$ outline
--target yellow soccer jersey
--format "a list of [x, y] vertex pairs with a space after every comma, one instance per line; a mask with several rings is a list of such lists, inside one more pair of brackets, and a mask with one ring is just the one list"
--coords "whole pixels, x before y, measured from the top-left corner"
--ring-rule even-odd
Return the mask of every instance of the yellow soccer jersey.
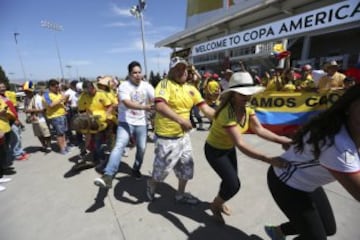
[[[155, 90], [155, 102], [165, 101], [172, 110], [177, 114], [181, 116], [186, 119], [189, 119], [190, 115], [190, 110], [194, 105], [198, 105], [205, 102], [201, 95], [199, 91], [193, 86], [189, 84], [185, 84], [181, 85], [173, 81], [166, 79], [160, 81]], [[156, 113], [155, 120], [155, 133], [160, 136], [167, 137], [180, 137], [184, 135], [184, 133], [180, 125], [172, 120], [168, 118], [163, 116], [159, 113]]]
[[50, 119], [62, 116], [66, 114], [65, 106], [63, 102], [52, 107], [50, 107], [50, 105], [51, 103], [59, 101], [62, 97], [62, 94], [58, 93], [57, 94], [50, 92], [48, 92], [44, 94], [43, 97], [45, 101], [46, 111], [46, 116], [49, 120]]
[[279, 84], [281, 88], [282, 83], [281, 85], [281, 79], [279, 76], [278, 79], [275, 77], [274, 77], [270, 79], [267, 84], [265, 91], [277, 91], [277, 86], [276, 81], [279, 81], [280, 84]]
[[5, 96], [12, 102], [15, 107], [17, 106], [17, 102], [16, 93], [13, 91], [5, 91]]
[[282, 89], [282, 91], [289, 92], [294, 92], [296, 90], [296, 86], [292, 83], [287, 83], [289, 84], [285, 84]]
[[6, 133], [10, 131], [11, 129], [7, 115], [10, 111], [7, 106], [7, 105], [4, 100], [0, 98], [0, 112], [2, 112], [6, 110], [7, 108], [7, 114], [4, 114], [0, 116], [0, 131], [3, 131], [1, 132]]
[[102, 92], [110, 99], [110, 100], [113, 107], [112, 116], [107, 118], [112, 121], [113, 121], [116, 125], [118, 121], [117, 117], [117, 113], [118, 99], [116, 93], [113, 91], [108, 92], [100, 90], [97, 91]]
[[221, 149], [230, 149], [234, 147], [234, 143], [230, 135], [226, 131], [226, 127], [237, 126], [242, 133], [246, 132], [249, 127], [249, 120], [250, 116], [255, 114], [254, 109], [250, 108], [251, 107], [246, 107], [245, 120], [243, 125], [241, 125], [237, 121], [234, 111], [231, 105], [229, 104], [223, 108], [219, 114], [213, 121], [211, 129], [207, 138], [207, 143], [216, 148]]
[[85, 111], [95, 116], [99, 116], [99, 121], [102, 122], [100, 131], [105, 129], [107, 126], [106, 122], [107, 118], [106, 112], [108, 107], [112, 104], [111, 100], [108, 97], [105, 92], [97, 91], [95, 95], [93, 96], [88, 95], [90, 94], [82, 93], [80, 96], [78, 102], [78, 108], [80, 112]]

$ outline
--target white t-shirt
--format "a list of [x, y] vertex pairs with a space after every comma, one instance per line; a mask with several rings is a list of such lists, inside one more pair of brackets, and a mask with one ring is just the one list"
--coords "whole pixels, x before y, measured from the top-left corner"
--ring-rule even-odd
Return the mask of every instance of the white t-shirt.
[[[35, 95], [34, 96], [34, 104], [35, 109], [40, 110], [44, 110], [43, 101], [43, 97], [38, 94], [37, 94]], [[39, 113], [37, 113], [37, 116], [38, 122], [46, 122], [46, 120], [43, 112]]]
[[65, 91], [65, 95], [68, 96], [69, 96], [69, 98], [68, 102], [70, 107], [77, 107], [77, 106], [79, 95], [77, 92], [70, 88], [69, 89]]
[[[312, 146], [308, 144], [304, 143], [304, 151], [299, 153], [295, 151], [294, 146], [291, 146], [281, 157], [291, 163], [288, 168], [282, 169], [274, 167], [274, 170], [279, 179], [289, 186], [302, 191], [310, 192], [321, 186], [329, 183], [335, 181], [335, 179], [329, 171], [330, 170], [346, 173], [354, 173], [360, 171], [360, 160], [359, 153], [354, 143], [350, 137], [344, 125], [335, 137], [334, 145], [330, 146], [325, 146], [321, 151], [319, 159], [314, 159], [312, 152]], [[308, 134], [304, 139], [308, 139]]]
[[119, 87], [118, 92], [119, 92], [118, 96], [119, 100], [118, 115], [119, 122], [126, 122], [131, 125], [147, 125], [146, 118], [146, 111], [142, 110], [130, 109], [126, 107], [122, 101], [125, 100], [130, 100], [137, 103], [145, 106], [146, 105], [154, 101], [154, 89], [151, 84], [142, 80], [139, 85], [136, 85], [131, 82], [131, 80], [127, 80], [122, 83]]

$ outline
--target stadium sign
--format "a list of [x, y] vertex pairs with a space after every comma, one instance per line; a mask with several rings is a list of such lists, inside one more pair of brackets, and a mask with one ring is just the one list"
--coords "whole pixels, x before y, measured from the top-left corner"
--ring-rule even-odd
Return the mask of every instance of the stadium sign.
[[232, 34], [196, 45], [192, 47], [192, 56], [206, 54], [211, 52], [223, 50], [261, 42], [284, 38], [294, 35], [344, 24], [354, 22], [360, 22], [360, 1], [353, 0], [349, 0], [322, 8], [311, 11], [291, 17], [287, 18], [254, 28]]

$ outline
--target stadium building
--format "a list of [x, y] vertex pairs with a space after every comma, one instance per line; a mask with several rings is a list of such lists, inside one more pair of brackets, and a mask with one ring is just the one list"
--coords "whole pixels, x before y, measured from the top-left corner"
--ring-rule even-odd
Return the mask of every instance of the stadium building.
[[249, 67], [262, 72], [267, 69], [274, 67], [277, 63], [272, 55], [274, 45], [282, 44], [283, 48], [291, 52], [291, 65], [296, 67], [306, 64], [310, 64], [316, 68], [321, 68], [325, 62], [336, 60], [344, 70], [360, 62], [360, 0], [341, 1], [331, 0], [197, 0], [187, 0], [187, 16], [185, 29], [156, 43], [155, 47], [168, 47], [173, 49], [173, 55], [182, 56], [201, 70], [210, 69], [219, 72], [227, 68], [235, 68], [241, 59]]

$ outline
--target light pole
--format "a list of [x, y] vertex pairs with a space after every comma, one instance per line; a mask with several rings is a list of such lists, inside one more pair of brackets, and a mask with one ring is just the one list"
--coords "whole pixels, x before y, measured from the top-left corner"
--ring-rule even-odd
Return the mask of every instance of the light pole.
[[53, 23], [50, 22], [45, 20], [42, 20], [41, 23], [41, 27], [47, 28], [54, 31], [54, 36], [57, 53], [58, 58], [59, 62], [60, 70], [62, 79], [61, 81], [65, 80], [64, 79], [64, 75], [62, 63], [59, 49], [58, 44], [57, 38], [56, 36], [56, 32], [61, 31], [63, 31], [63, 26]]
[[72, 66], [71, 65], [67, 65], [64, 67], [68, 68], [69, 81], [70, 79], [71, 81], [72, 76], [71, 71]]
[[16, 48], [18, 56], [20, 63], [24, 78], [24, 81], [27, 81], [27, 78], [23, 62], [21, 52], [20, 54], [20, 50], [18, 44], [17, 36], [21, 34], [16, 32], [14, 34], [14, 38], [16, 46]]
[[138, 5], [131, 6], [130, 13], [138, 19], [139, 18], [140, 18], [141, 28], [142, 43], [144, 62], [145, 74], [148, 79], [147, 62], [146, 53], [146, 49], [144, 37], [144, 32], [143, 13], [144, 9], [145, 11], [146, 4], [145, 0], [139, 0], [139, 1]]

